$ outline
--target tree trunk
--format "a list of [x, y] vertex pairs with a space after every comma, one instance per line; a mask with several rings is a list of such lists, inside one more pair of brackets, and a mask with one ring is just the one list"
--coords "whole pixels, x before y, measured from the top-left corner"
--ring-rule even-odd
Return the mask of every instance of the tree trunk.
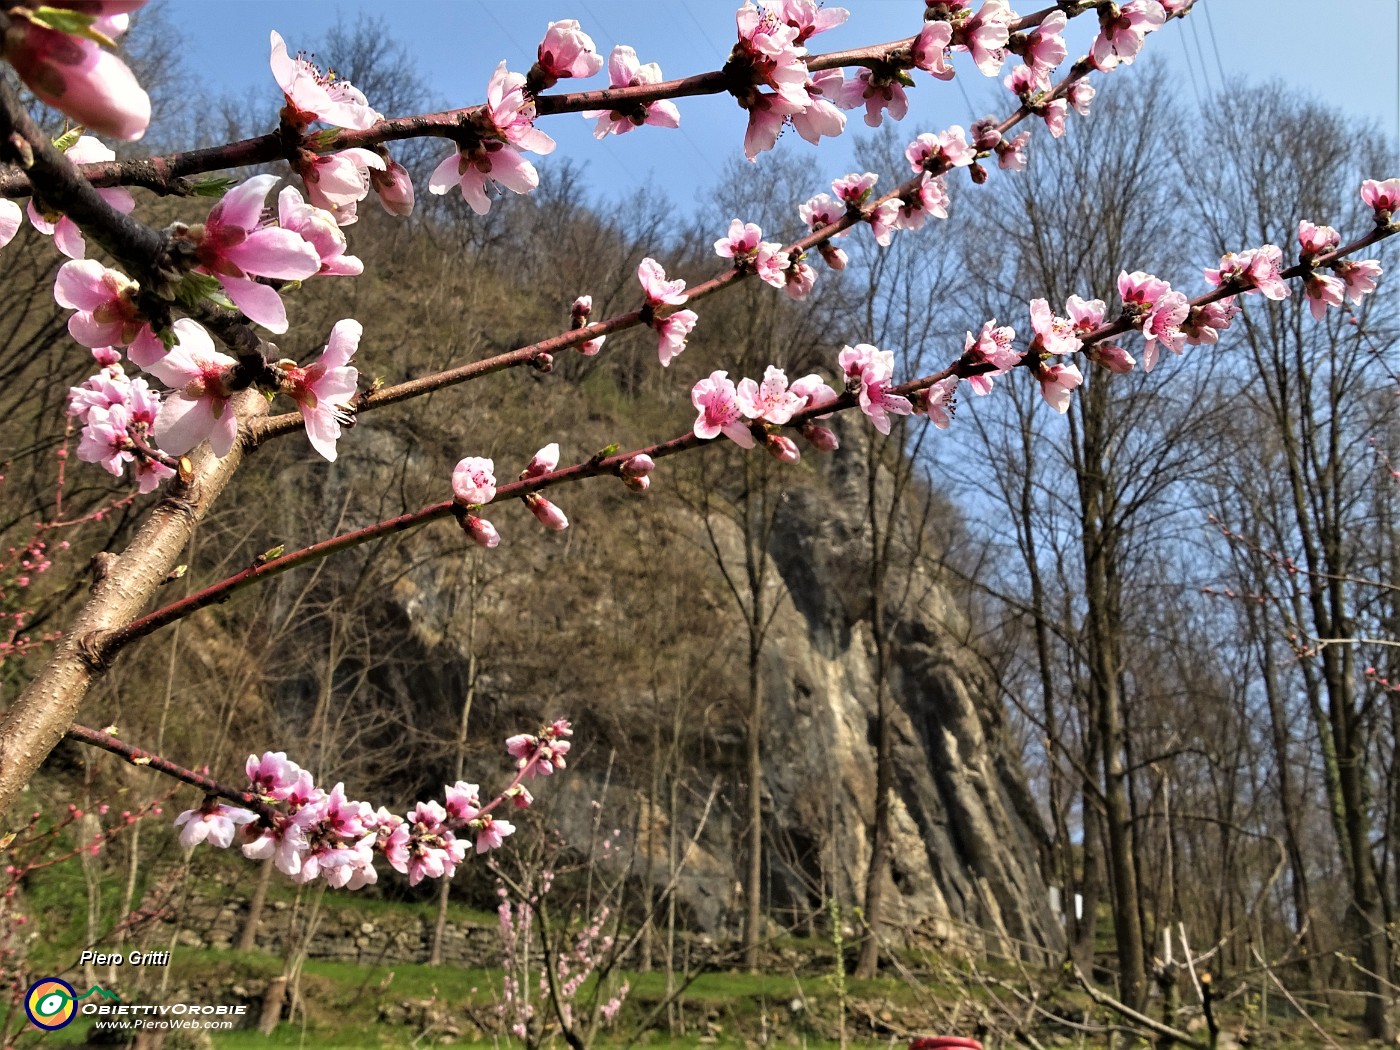
[[761, 674], [762, 636], [760, 625], [751, 625], [748, 670], [749, 713], [747, 732], [748, 825], [748, 863], [745, 888], [746, 912], [744, 927], [744, 957], [746, 970], [757, 974], [759, 966], [759, 949], [762, 919], [762, 860], [763, 836], [762, 803], [763, 770], [762, 761], [763, 703], [763, 686]]
[[262, 862], [253, 895], [249, 903], [248, 912], [237, 945], [237, 950], [241, 952], [250, 952], [255, 950], [257, 933], [274, 865], [274, 858], [270, 856]]

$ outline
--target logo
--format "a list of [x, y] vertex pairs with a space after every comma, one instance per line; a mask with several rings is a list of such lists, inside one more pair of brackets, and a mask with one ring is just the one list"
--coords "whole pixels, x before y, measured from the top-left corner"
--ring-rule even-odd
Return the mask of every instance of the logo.
[[78, 1000], [96, 994], [110, 1000], [118, 999], [116, 995], [95, 984], [80, 996], [70, 984], [60, 978], [44, 978], [31, 985], [26, 994], [25, 1005], [27, 1016], [34, 1026], [45, 1031], [55, 1031], [66, 1027], [74, 1018], [77, 1012], [76, 1005]]

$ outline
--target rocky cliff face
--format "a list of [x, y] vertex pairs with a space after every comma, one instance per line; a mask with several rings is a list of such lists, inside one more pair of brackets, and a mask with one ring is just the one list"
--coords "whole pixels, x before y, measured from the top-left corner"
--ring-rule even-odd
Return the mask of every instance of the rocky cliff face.
[[[559, 644], [551, 687], [532, 684], [529, 671], [495, 669], [481, 681], [480, 712], [507, 711], [525, 693], [559, 691], [564, 711], [586, 712], [593, 748], [539, 793], [573, 841], [587, 841], [594, 799], [606, 792], [624, 835], [613, 856], [629, 857], [637, 887], [648, 877], [657, 889], [669, 883], [668, 846], [686, 857], [676, 890], [686, 924], [719, 937], [737, 935], [742, 909], [743, 778], [742, 647], [698, 640], [721, 650], [713, 690], [733, 699], [716, 714], [688, 715], [682, 746], [697, 789], [682, 794], [675, 810], [648, 783], [650, 724], [659, 723], [658, 738], [671, 732], [674, 712], [642, 686], [647, 676], [626, 664], [645, 646], [605, 648], [596, 639], [628, 632], [628, 622], [663, 615], [641, 604], [646, 595], [674, 585], [675, 567], [641, 564], [641, 582], [619, 583], [618, 551], [649, 550], [657, 534], [689, 534], [696, 550], [706, 545], [705, 530], [697, 514], [651, 496], [632, 520], [596, 505], [578, 516], [593, 528], [548, 549], [513, 550], [513, 574], [487, 603], [519, 632], [523, 617], [545, 618], [544, 633], [584, 624], [593, 639], [586, 650]], [[869, 548], [863, 522], [865, 452], [859, 434], [845, 433], [846, 449], [788, 477], [766, 550], [773, 581], [786, 591], [764, 651], [761, 674], [766, 698], [764, 808], [768, 844], [766, 902], [775, 926], [814, 932], [824, 927], [827, 899], [839, 899], [847, 915], [862, 898], [874, 808], [876, 659], [869, 611]], [[1003, 735], [998, 701], [971, 654], [958, 643], [962, 620], [945, 586], [921, 565], [895, 567], [891, 577], [904, 594], [892, 633], [889, 686], [894, 703], [895, 805], [887, 939], [1044, 958], [1064, 944], [1036, 858], [1043, 831], [1014, 755]], [[393, 590], [394, 617], [411, 636], [392, 644], [422, 648], [418, 670], [395, 686], [425, 699], [460, 696], [465, 662], [459, 600], [448, 593], [453, 570], [423, 568], [402, 575]], [[710, 782], [719, 786], [703, 832], [687, 854], [683, 837], [696, 828]], [[738, 530], [722, 521], [711, 525], [732, 559], [740, 549]], [[620, 535], [619, 547], [607, 551], [586, 536]], [[724, 615], [724, 594], [712, 583], [714, 618]], [[621, 749], [619, 760], [603, 772], [609, 746]], [[512, 542], [537, 543], [518, 524]], [[672, 815], [682, 841], [668, 843]], [[500, 631], [483, 629], [488, 650]], [[540, 595], [550, 582], [570, 587]]]
[[[888, 605], [894, 616], [889, 687], [894, 701], [895, 802], [893, 808], [892, 913], [883, 934], [897, 943], [908, 935], [972, 949], [994, 945], [1000, 953], [1060, 948], [1064, 933], [1051, 913], [1037, 858], [1037, 839], [1044, 834], [1017, 763], [1003, 740], [998, 702], [970, 653], [955, 641], [962, 619], [944, 586], [917, 566], [894, 566], [888, 589], [908, 596]], [[874, 810], [876, 658], [868, 599], [869, 545], [860, 513], [865, 485], [860, 437], [847, 429], [843, 452], [828, 460], [824, 486], [792, 490], [782, 504], [768, 552], [792, 600], [778, 624], [765, 666], [769, 746], [767, 790], [775, 836], [806, 844], [803, 852], [774, 864], [774, 895], [800, 901], [816, 882], [850, 903], [861, 900]]]

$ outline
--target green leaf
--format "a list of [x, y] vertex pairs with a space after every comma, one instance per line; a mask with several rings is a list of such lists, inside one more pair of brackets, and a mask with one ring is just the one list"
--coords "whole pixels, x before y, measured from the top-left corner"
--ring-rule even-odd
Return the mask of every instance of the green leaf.
[[228, 297], [218, 279], [210, 275], [195, 273], [187, 273], [181, 279], [175, 290], [175, 299], [192, 312], [203, 302], [210, 302], [222, 308], [231, 310], [238, 309]]
[[306, 148], [314, 152], [322, 152], [332, 149], [338, 140], [340, 133], [340, 129], [325, 129], [306, 136], [303, 141]]
[[107, 47], [115, 47], [114, 41], [93, 27], [97, 16], [70, 9], [41, 6], [32, 10], [28, 19], [35, 24], [70, 35], [86, 39]]
[[200, 197], [221, 197], [239, 181], [235, 176], [211, 176], [203, 178], [187, 180], [190, 195]]
[[82, 135], [85, 129], [80, 125], [66, 131], [56, 139], [53, 142], [54, 147], [61, 152], [67, 152], [78, 140]]

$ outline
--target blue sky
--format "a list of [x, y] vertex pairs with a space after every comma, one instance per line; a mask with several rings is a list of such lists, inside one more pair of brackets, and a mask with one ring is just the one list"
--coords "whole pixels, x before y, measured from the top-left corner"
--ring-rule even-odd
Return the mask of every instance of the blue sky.
[[[552, 19], [576, 17], [605, 54], [616, 42], [634, 45], [642, 61], [658, 61], [668, 79], [719, 67], [733, 42], [735, 0], [511, 0], [487, 4], [469, 0], [294, 0], [242, 0], [232, 8], [199, 0], [166, 0], [167, 11], [186, 37], [188, 60], [214, 87], [253, 101], [266, 99], [269, 129], [280, 101], [267, 66], [270, 29], [281, 31], [293, 53], [315, 40], [340, 17], [352, 21], [360, 12], [384, 18], [419, 62], [423, 77], [443, 104], [464, 105], [480, 100], [491, 71], [502, 58], [519, 71], [528, 69], [546, 25]], [[1400, 2], [1389, 0], [1202, 0], [1195, 14], [1148, 39], [1146, 51], [1165, 64], [1181, 99], [1189, 103], [1218, 91], [1226, 77], [1257, 83], [1278, 81], [1306, 91], [1350, 114], [1369, 118], [1393, 141], [1400, 137], [1398, 62], [1400, 46]], [[581, 162], [596, 193], [625, 195], [652, 192], [663, 177], [677, 206], [702, 196], [731, 157], [741, 152], [744, 116], [727, 96], [681, 100], [682, 126], [679, 132], [651, 127], [598, 143], [589, 134], [591, 123], [571, 114], [550, 118], [541, 124], [560, 143], [556, 155]], [[1008, 109], [1010, 95], [959, 56], [959, 78], [947, 85], [920, 74], [905, 126], [910, 136]], [[896, 39], [918, 30], [922, 0], [847, 0], [852, 16], [845, 26], [815, 39], [813, 49], [823, 51]], [[788, 133], [777, 149], [812, 158], [817, 186], [850, 168], [849, 150], [816, 149]], [[1071, 57], [1085, 51], [1094, 20], [1091, 14], [1071, 23]], [[579, 84], [605, 87], [605, 74]], [[1022, 0], [1018, 9], [1039, 8], [1041, 3]], [[1035, 135], [1043, 149], [1049, 139], [1042, 130]], [[1134, 76], [1131, 66], [1112, 76]], [[850, 127], [863, 127], [857, 112]], [[334, 65], [334, 55], [317, 55]]]

